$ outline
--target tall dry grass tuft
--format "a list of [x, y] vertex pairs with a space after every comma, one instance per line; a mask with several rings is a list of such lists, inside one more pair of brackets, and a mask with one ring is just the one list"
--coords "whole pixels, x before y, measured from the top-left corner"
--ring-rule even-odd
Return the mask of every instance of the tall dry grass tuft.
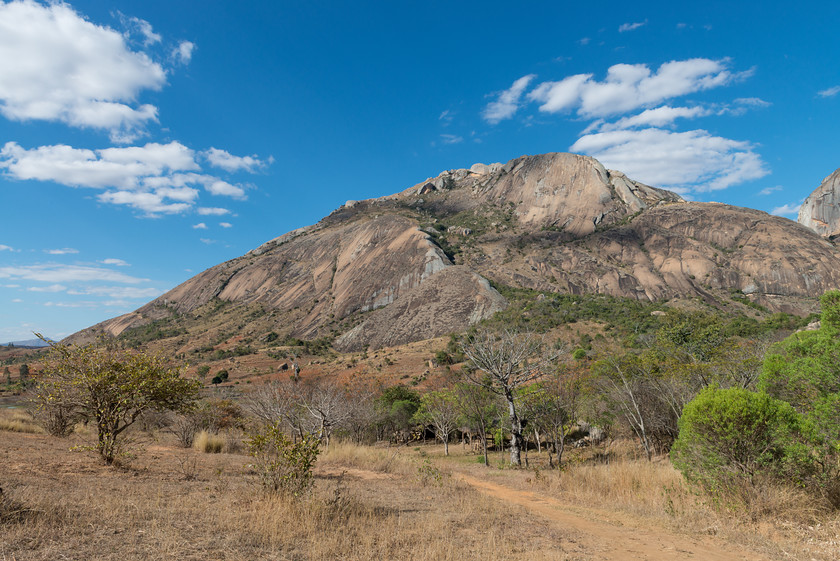
[[225, 438], [217, 434], [210, 433], [203, 430], [197, 433], [193, 441], [193, 448], [201, 452], [214, 454], [222, 452], [225, 444]]
[[12, 432], [41, 434], [45, 432], [42, 426], [39, 425], [34, 417], [26, 411], [18, 409], [0, 411], [0, 430]]
[[319, 457], [318, 464], [322, 466], [339, 466], [351, 467], [386, 473], [407, 475], [416, 472], [416, 466], [404, 457], [405, 447], [380, 447], [360, 445], [350, 442], [339, 441], [334, 439], [327, 448], [325, 448]]

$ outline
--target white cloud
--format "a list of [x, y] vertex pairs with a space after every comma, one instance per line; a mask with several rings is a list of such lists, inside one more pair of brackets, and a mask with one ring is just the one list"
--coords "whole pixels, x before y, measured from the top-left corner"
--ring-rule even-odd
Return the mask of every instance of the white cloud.
[[63, 292], [67, 290], [66, 286], [59, 284], [53, 284], [53, 285], [41, 287], [36, 286], [27, 288], [27, 291], [36, 292], [45, 292], [50, 293]]
[[783, 190], [783, 186], [771, 186], [773, 187], [768, 187], [761, 190], [758, 194], [762, 196], [767, 196], [775, 192]]
[[518, 109], [520, 99], [525, 90], [536, 75], [530, 74], [517, 79], [510, 88], [500, 93], [497, 100], [488, 104], [482, 113], [483, 118], [491, 124], [495, 124], [501, 121], [512, 117]]
[[818, 94], [821, 97], [825, 98], [829, 97], [833, 97], [839, 93], [840, 93], [840, 86], [835, 86], [819, 91]]
[[200, 238], [200, 241], [205, 244], [210, 245], [216, 243], [216, 240], [211, 239], [207, 238]]
[[801, 203], [797, 204], [786, 204], [775, 208], [769, 213], [777, 216], [794, 216], [798, 215], [801, 205]]
[[200, 229], [205, 230], [207, 229], [207, 225], [205, 223], [201, 222], [202, 223], [198, 223], [192, 226], [193, 229]]
[[592, 80], [592, 74], [573, 75], [556, 82], [543, 82], [528, 94], [528, 99], [541, 103], [539, 110], [551, 113], [575, 110], [585, 118], [607, 117], [658, 104], [665, 100], [721, 86], [748, 75], [750, 71], [738, 73], [730, 72], [728, 59], [716, 60], [697, 58], [680, 61], [672, 61], [663, 64], [654, 72], [645, 64], [617, 64], [609, 68], [605, 81]]
[[54, 249], [44, 250], [45, 253], [53, 255], [78, 254], [80, 252], [76, 249], [72, 248], [62, 248], [60, 249]]
[[449, 134], [441, 134], [440, 136], [443, 143], [446, 144], [455, 144], [463, 142], [463, 137], [461, 136]]
[[55, 302], [49, 301], [42, 304], [47, 307], [72, 308], [97, 308], [100, 304], [97, 302], [90, 301], [72, 302]]
[[91, 282], [113, 282], [129, 284], [138, 284], [150, 280], [131, 276], [105, 268], [75, 265], [40, 264], [38, 265], [0, 267], [0, 278], [5, 279], [25, 280], [54, 283]]
[[2, 244], [0, 244], [0, 251], [7, 251], [14, 252], [15, 250], [10, 246]]
[[172, 54], [173, 59], [182, 64], [186, 65], [190, 62], [194, 51], [196, 47], [195, 44], [189, 41], [182, 41], [173, 49]]
[[15, 298], [10, 301], [13, 303], [22, 303], [23, 301], [23, 300], [19, 298]]
[[0, 152], [0, 169], [5, 169], [14, 179], [52, 181], [68, 186], [102, 188], [110, 187], [126, 189], [135, 189], [141, 187], [143, 178], [159, 176], [167, 172], [199, 169], [192, 150], [177, 142], [167, 144], [149, 143], [144, 146], [109, 148], [97, 150], [78, 149], [65, 145], [42, 146], [34, 149], [25, 149], [14, 142], [7, 142]]
[[195, 152], [177, 141], [166, 144], [151, 143], [141, 146], [110, 148], [97, 150], [79, 149], [64, 145], [44, 146], [27, 150], [14, 142], [8, 142], [0, 151], [0, 170], [5, 170], [8, 176], [22, 180], [53, 181], [67, 186], [110, 189], [96, 197], [100, 202], [128, 206], [145, 212], [147, 216], [182, 213], [190, 209], [200, 195], [195, 186], [202, 186], [208, 193], [240, 199], [246, 198], [244, 189], [214, 176], [202, 173], [195, 159]]
[[653, 109], [648, 109], [637, 115], [622, 118], [613, 123], [606, 123], [601, 120], [597, 121], [583, 133], [587, 133], [591, 130], [599, 130], [603, 132], [640, 127], [662, 127], [670, 125], [678, 118], [685, 118], [690, 119], [715, 114], [711, 109], [700, 107], [671, 107], [666, 105]]
[[[73, 126], [109, 130], [113, 139], [124, 141], [137, 137], [146, 123], [157, 119], [157, 107], [137, 103], [138, 95], [145, 90], [160, 90], [166, 82], [165, 70], [145, 53], [132, 51], [127, 45], [125, 37], [113, 29], [96, 25], [88, 21], [66, 3], [54, 2], [45, 5], [29, 0], [0, 3], [0, 113], [9, 119], [21, 121], [36, 120], [58, 121]], [[149, 25], [147, 40], [154, 40], [154, 35]]]
[[235, 156], [224, 150], [212, 147], [202, 154], [212, 166], [223, 169], [229, 172], [234, 172], [242, 170], [253, 173], [258, 169], [266, 166], [265, 162], [259, 159], [256, 155], [248, 156]]
[[196, 210], [198, 214], [204, 216], [220, 216], [230, 214], [230, 212], [228, 209], [215, 207], [200, 207]]
[[635, 30], [647, 24], [647, 19], [643, 22], [629, 23], [625, 23], [619, 26], [618, 31], [621, 33], [629, 31]]
[[192, 206], [188, 203], [167, 203], [164, 196], [155, 192], [115, 191], [108, 191], [97, 196], [98, 200], [104, 203], [128, 206], [145, 212], [147, 216], [153, 217], [162, 214], [179, 214], [187, 211]]
[[115, 299], [151, 299], [155, 298], [163, 293], [160, 289], [152, 288], [126, 287], [114, 286], [108, 286], [96, 287], [89, 286], [69, 291], [68, 294], [75, 295], [85, 295], [106, 296]]
[[216, 195], [229, 196], [233, 198], [241, 199], [245, 199], [245, 192], [242, 188], [218, 179], [216, 180], [205, 183], [205, 189], [212, 194]]
[[713, 191], [723, 189], [735, 184], [763, 177], [769, 173], [764, 163], [750, 143], [713, 136], [704, 130], [676, 132], [652, 128], [640, 130], [624, 130], [585, 135], [571, 146], [569, 150], [587, 154], [596, 158], [609, 168], [620, 170], [632, 178], [655, 186], [667, 188], [681, 193]]
[[99, 262], [107, 265], [124, 266], [130, 266], [130, 264], [122, 259], [114, 258], [107, 258]]
[[771, 103], [756, 97], [749, 97], [747, 98], [737, 98], [733, 101], [737, 104], [758, 108], [768, 107], [772, 105]]
[[219, 225], [224, 228], [231, 228], [234, 226], [230, 223], [226, 222], [220, 222], [220, 224]]
[[148, 21], [135, 17], [128, 18], [121, 13], [118, 13], [123, 23], [129, 30], [140, 34], [143, 38], [143, 42], [144, 46], [149, 46], [161, 42], [162, 38], [160, 34], [155, 33], [152, 26]]

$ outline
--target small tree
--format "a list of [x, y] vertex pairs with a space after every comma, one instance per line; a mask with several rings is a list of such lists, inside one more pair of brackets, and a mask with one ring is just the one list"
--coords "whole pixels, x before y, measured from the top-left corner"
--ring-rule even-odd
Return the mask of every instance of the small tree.
[[160, 357], [126, 351], [109, 346], [70, 346], [50, 342], [50, 350], [45, 360], [43, 372], [36, 389], [36, 398], [42, 408], [67, 408], [80, 417], [96, 423], [98, 438], [95, 448], [107, 464], [112, 464], [121, 452], [123, 433], [147, 410], [179, 410], [191, 404], [196, 399], [200, 382], [180, 378], [180, 370], [171, 368]]
[[295, 442], [287, 437], [278, 424], [266, 424], [246, 441], [250, 454], [254, 459], [252, 466], [257, 473], [264, 488], [271, 492], [283, 492], [297, 497], [310, 492], [314, 480], [313, 471], [319, 452], [320, 439], [314, 435], [306, 435]]
[[435, 435], [443, 442], [445, 455], [450, 455], [448, 446], [450, 434], [457, 428], [460, 415], [458, 409], [457, 398], [452, 390], [442, 390], [427, 393], [421, 396], [420, 407], [414, 417], [416, 421], [425, 425], [430, 424], [434, 427]]
[[511, 440], [510, 461], [512, 465], [522, 466], [521, 453], [524, 444], [523, 433], [524, 424], [517, 406], [517, 391], [520, 387], [545, 375], [551, 369], [551, 365], [560, 353], [560, 349], [545, 355], [543, 341], [531, 334], [506, 331], [499, 335], [488, 331], [480, 332], [463, 344], [462, 349], [464, 354], [475, 368], [485, 373], [488, 377], [480, 377], [474, 370], [466, 369], [466, 377], [475, 384], [483, 385], [489, 382], [488, 389], [504, 398], [507, 403], [512, 436]]
[[488, 379], [487, 384], [477, 385], [479, 384], [461, 382], [456, 385], [455, 392], [460, 413], [468, 429], [476, 432], [481, 442], [485, 467], [489, 466], [488, 449], [488, 437], [493, 421], [498, 415], [498, 396], [488, 389], [490, 383]]

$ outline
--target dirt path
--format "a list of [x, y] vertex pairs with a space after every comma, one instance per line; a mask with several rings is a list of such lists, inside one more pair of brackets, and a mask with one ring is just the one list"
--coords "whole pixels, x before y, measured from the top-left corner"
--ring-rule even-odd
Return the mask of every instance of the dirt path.
[[597, 559], [607, 561], [670, 561], [686, 559], [694, 559], [702, 561], [770, 561], [765, 556], [733, 546], [717, 544], [712, 538], [695, 538], [671, 533], [665, 530], [654, 531], [623, 521], [605, 519], [604, 513], [591, 509], [570, 505], [549, 497], [543, 497], [527, 491], [517, 490], [468, 475], [460, 473], [455, 476], [479, 491], [509, 503], [514, 503], [580, 534], [580, 544]]
[[[693, 537], [673, 533], [664, 529], [653, 530], [634, 523], [632, 519], [621, 514], [574, 505], [549, 497], [541, 496], [531, 492], [515, 489], [469, 475], [456, 472], [453, 476], [480, 492], [510, 504], [516, 504], [539, 516], [559, 525], [561, 529], [572, 531], [575, 535], [575, 543], [592, 558], [601, 561], [667, 561], [686, 560], [709, 561], [771, 561], [768, 557], [734, 545], [722, 543], [711, 537]], [[324, 476], [333, 477], [341, 475], [366, 480], [392, 479], [393, 475], [360, 469], [331, 466], [318, 471]]]

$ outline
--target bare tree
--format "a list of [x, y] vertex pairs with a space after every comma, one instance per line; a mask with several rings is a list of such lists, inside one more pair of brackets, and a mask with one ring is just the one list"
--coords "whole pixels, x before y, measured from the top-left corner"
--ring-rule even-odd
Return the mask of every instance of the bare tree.
[[559, 356], [560, 351], [546, 353], [542, 339], [530, 333], [521, 333], [505, 330], [499, 335], [489, 331], [480, 332], [462, 344], [462, 351], [473, 366], [478, 370], [487, 374], [487, 378], [478, 376], [477, 372], [467, 370], [466, 377], [475, 384], [484, 385], [489, 381], [488, 389], [504, 398], [507, 403], [511, 430], [510, 463], [521, 467], [521, 452], [524, 441], [522, 432], [526, 422], [521, 418], [517, 405], [517, 389], [543, 376], [552, 368], [552, 363]]
[[443, 442], [445, 455], [450, 455], [448, 446], [450, 434], [457, 428], [460, 417], [456, 394], [451, 390], [440, 390], [427, 393], [421, 396], [420, 408], [415, 415], [415, 419], [424, 424], [430, 424], [434, 427], [435, 435]]
[[317, 432], [323, 443], [328, 447], [332, 431], [341, 426], [351, 417], [350, 403], [344, 389], [329, 381], [325, 383], [318, 381], [308, 380], [299, 384], [299, 397], [301, 405], [308, 413], [313, 424], [311, 432]]

